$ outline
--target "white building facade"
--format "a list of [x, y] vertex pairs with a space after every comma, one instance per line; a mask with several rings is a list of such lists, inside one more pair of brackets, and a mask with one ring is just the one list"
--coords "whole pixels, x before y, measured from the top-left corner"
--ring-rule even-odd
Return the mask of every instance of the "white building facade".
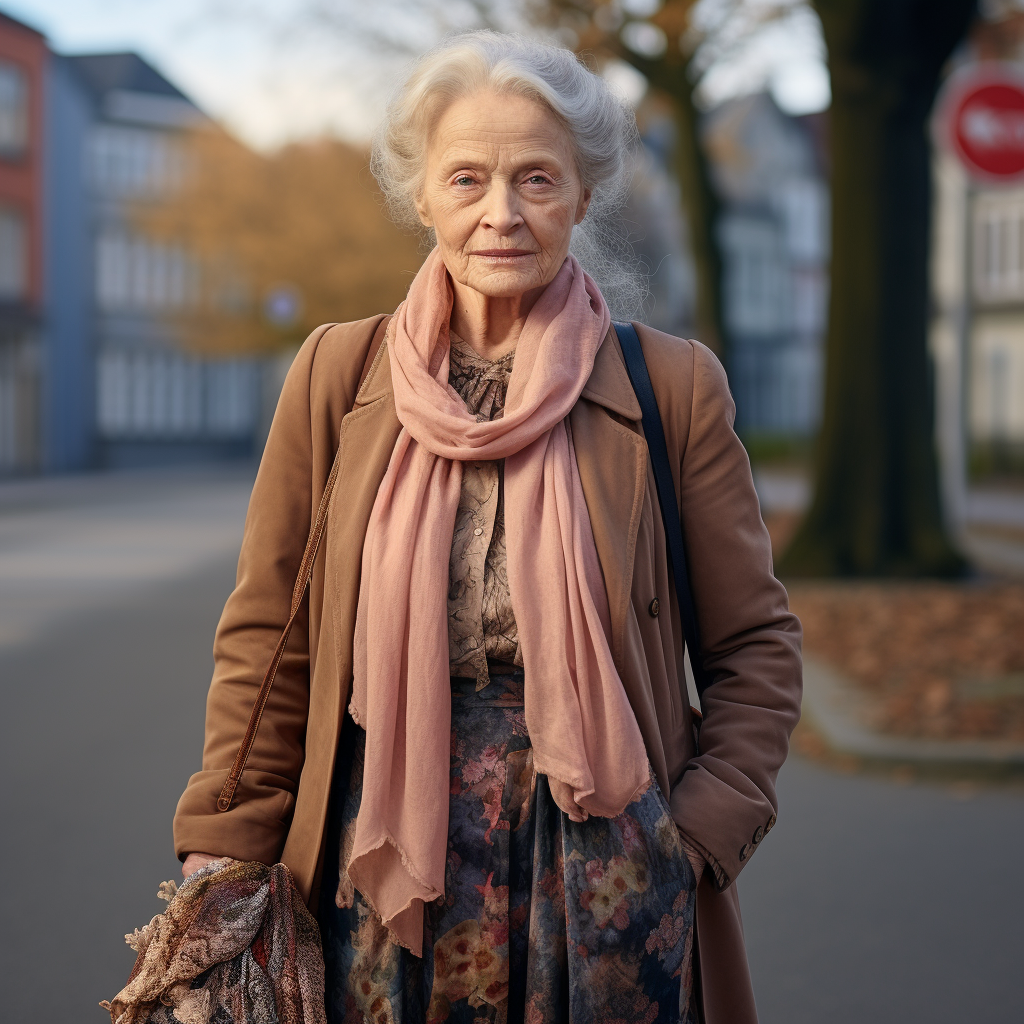
[[967, 480], [972, 471], [979, 476], [1019, 475], [1024, 469], [1024, 183], [1004, 185], [974, 182], [953, 155], [939, 151], [935, 161], [935, 203], [932, 272], [933, 316], [930, 339], [937, 377], [937, 440], [942, 460], [946, 501], [952, 522], [962, 524]]

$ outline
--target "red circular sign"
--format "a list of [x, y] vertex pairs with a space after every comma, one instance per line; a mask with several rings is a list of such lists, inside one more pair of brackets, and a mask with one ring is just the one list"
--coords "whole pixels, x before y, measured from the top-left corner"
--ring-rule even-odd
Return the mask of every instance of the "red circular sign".
[[955, 150], [970, 171], [990, 178], [1006, 179], [1024, 175], [1024, 86], [1014, 79], [997, 80], [991, 75], [984, 80], [967, 87], [957, 96], [951, 110], [950, 134]]

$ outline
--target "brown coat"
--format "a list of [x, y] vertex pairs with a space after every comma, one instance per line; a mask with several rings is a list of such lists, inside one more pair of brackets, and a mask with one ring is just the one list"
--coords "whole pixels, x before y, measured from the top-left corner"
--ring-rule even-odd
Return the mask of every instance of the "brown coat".
[[[722, 367], [705, 347], [640, 326], [640, 334], [657, 396], [676, 479], [706, 666], [714, 681], [705, 695], [698, 755], [683, 675], [682, 632], [637, 402], [613, 331], [604, 340], [587, 386], [570, 416], [574, 445], [611, 607], [613, 654], [652, 762], [679, 826], [718, 864], [719, 884], [706, 871], [698, 891], [698, 932], [705, 1011], [708, 1024], [754, 1024], [756, 1018], [734, 879], [776, 818], [775, 780], [799, 714], [801, 687], [800, 628], [777, 581], [745, 451], [732, 428], [734, 409]], [[351, 686], [353, 633], [363, 539], [372, 505], [398, 433], [387, 348], [383, 346], [357, 394], [358, 378], [380, 316], [365, 321], [321, 327], [308, 338], [287, 377], [250, 503], [235, 588], [225, 607], [215, 639], [215, 671], [208, 699], [203, 770], [191, 778], [173, 820], [177, 856], [199, 851], [270, 863], [283, 859], [306, 896], [313, 900], [318, 882], [334, 757]], [[342, 459], [330, 515], [305, 607], [300, 613], [231, 810], [220, 814], [214, 806], [245, 728], [253, 700], [283, 625], [307, 534], [340, 443]], [[654, 597], [668, 613], [650, 614]]]

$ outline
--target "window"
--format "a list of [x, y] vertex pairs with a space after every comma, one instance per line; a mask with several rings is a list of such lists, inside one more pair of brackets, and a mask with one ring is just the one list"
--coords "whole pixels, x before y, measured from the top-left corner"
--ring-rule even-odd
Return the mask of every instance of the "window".
[[725, 255], [726, 269], [724, 294], [725, 314], [730, 329], [739, 333], [767, 337], [788, 331], [791, 326], [791, 273], [781, 243], [780, 232], [774, 223], [761, 217], [738, 214], [727, 217], [722, 226], [721, 239]]
[[27, 290], [27, 263], [25, 222], [21, 213], [13, 209], [0, 207], [0, 301], [16, 301], [24, 298]]
[[821, 263], [829, 258], [829, 195], [827, 186], [813, 179], [805, 178], [789, 180], [780, 188], [778, 198], [779, 212], [783, 225], [788, 252], [794, 260], [806, 263]]
[[0, 156], [15, 158], [24, 154], [28, 145], [28, 86], [26, 74], [18, 65], [4, 60], [0, 60]]
[[109, 348], [101, 352], [98, 361], [97, 394], [97, 419], [101, 434], [108, 438], [129, 438], [159, 440], [204, 439], [236, 440], [248, 437], [254, 429], [259, 409], [260, 379], [258, 365], [251, 360], [241, 359], [218, 361], [195, 358], [176, 352]]
[[972, 338], [970, 386], [970, 422], [972, 436], [979, 441], [1024, 442], [1024, 331], [1009, 325], [984, 325]]
[[107, 230], [97, 238], [96, 265], [96, 296], [99, 307], [105, 312], [149, 312], [156, 313], [180, 310], [193, 301], [198, 287], [195, 265], [178, 246], [153, 241], [118, 230]]
[[107, 125], [101, 125], [94, 129], [90, 141], [90, 170], [93, 183], [97, 190], [107, 195], [146, 197], [158, 197], [167, 194], [181, 178], [183, 164], [180, 148], [166, 132], [154, 130]]
[[793, 328], [804, 335], [821, 335], [826, 327], [828, 308], [829, 282], [826, 270], [821, 268], [801, 268], [793, 272]]
[[974, 218], [974, 232], [973, 273], [975, 294], [979, 300], [997, 302], [1024, 300], [1024, 198], [1019, 191], [1010, 191], [989, 193], [978, 198]]

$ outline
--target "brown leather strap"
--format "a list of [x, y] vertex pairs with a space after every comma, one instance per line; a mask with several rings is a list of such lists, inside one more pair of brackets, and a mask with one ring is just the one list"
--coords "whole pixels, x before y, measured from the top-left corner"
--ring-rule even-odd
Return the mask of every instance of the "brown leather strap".
[[[289, 616], [280, 637], [253, 706], [247, 727], [232, 766], [217, 801], [217, 810], [223, 812], [230, 809], [236, 789], [249, 756], [278, 670], [293, 626], [299, 612], [305, 592], [309, 585], [316, 555], [326, 524], [331, 498], [340, 467], [341, 447], [339, 443], [316, 515], [313, 521], [293, 589]], [[384, 339], [390, 316], [384, 316], [378, 324], [369, 347], [357, 388], [361, 387], [373, 366]]]

